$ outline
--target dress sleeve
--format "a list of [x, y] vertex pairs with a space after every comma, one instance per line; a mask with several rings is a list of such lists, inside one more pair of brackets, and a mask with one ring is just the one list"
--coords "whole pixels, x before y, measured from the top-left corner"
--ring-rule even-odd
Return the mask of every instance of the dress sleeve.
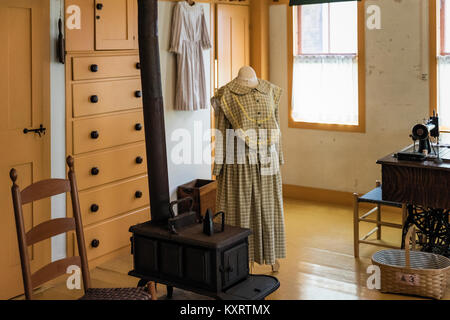
[[201, 20], [201, 44], [203, 49], [209, 49], [212, 47], [211, 44], [210, 38], [207, 25], [205, 16], [203, 8], [202, 7]]
[[183, 34], [182, 17], [181, 7], [180, 3], [177, 3], [174, 8], [172, 20], [171, 37], [170, 43], [170, 47], [169, 51], [177, 54], [181, 54], [182, 32]]
[[215, 124], [215, 131], [216, 129], [215, 138], [215, 145], [213, 175], [216, 176], [220, 176], [225, 160], [225, 148], [226, 130], [229, 125], [227, 125], [227, 121], [225, 115], [222, 110], [220, 106], [220, 99], [217, 97], [213, 97], [211, 100], [211, 104], [214, 108]]
[[[279, 128], [280, 128], [281, 128], [279, 116], [279, 106], [280, 100], [282, 93], [282, 89], [278, 87], [275, 87], [273, 92], [274, 98], [274, 108], [275, 118]], [[277, 145], [278, 151], [279, 163], [284, 165], [284, 156], [282, 148], [282, 138], [281, 129], [280, 129], [279, 136], [278, 147]]]

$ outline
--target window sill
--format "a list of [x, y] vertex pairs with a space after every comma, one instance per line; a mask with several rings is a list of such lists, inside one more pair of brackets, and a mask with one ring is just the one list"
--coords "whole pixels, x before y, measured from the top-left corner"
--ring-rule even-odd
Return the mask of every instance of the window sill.
[[331, 124], [313, 123], [296, 121], [291, 118], [289, 120], [288, 127], [290, 128], [305, 129], [316, 130], [331, 131], [346, 132], [361, 133], [365, 133], [365, 127], [363, 124], [355, 125], [347, 125]]

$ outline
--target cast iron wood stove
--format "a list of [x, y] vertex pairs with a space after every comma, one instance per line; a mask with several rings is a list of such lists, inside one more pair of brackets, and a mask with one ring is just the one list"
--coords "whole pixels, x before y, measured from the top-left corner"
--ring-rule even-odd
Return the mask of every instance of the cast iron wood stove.
[[157, 0], [138, 0], [139, 40], [144, 116], [151, 211], [151, 221], [131, 227], [132, 237], [132, 251], [134, 258], [134, 269], [128, 273], [141, 279], [140, 284], [152, 281], [168, 285], [168, 296], [171, 296], [172, 288], [176, 287], [221, 299], [263, 299], [279, 287], [279, 282], [275, 277], [249, 274], [248, 259], [248, 237], [251, 233], [251, 230], [226, 225], [221, 232], [210, 235], [205, 234], [197, 216], [192, 211], [174, 216], [172, 207], [175, 203], [170, 204], [163, 105], [157, 25]]

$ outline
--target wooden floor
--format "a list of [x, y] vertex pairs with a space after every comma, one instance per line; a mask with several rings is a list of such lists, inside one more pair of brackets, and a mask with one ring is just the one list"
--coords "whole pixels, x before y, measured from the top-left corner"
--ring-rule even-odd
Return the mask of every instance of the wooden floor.
[[[348, 207], [289, 199], [285, 199], [285, 211], [287, 242], [287, 258], [280, 261], [281, 267], [278, 273], [273, 274], [280, 280], [281, 287], [267, 299], [284, 299], [288, 300], [307, 299], [418, 299], [413, 297], [380, 293], [376, 290], [370, 290], [366, 288], [366, 270], [370, 262], [370, 256], [380, 248], [365, 245], [361, 246], [361, 259], [353, 259], [353, 237], [352, 208]], [[91, 276], [94, 287], [125, 287], [137, 285], [137, 279], [128, 276], [127, 272], [132, 269], [131, 255], [126, 254], [107, 262], [91, 271]], [[42, 288], [36, 294], [36, 299], [75, 299], [83, 295], [80, 290], [67, 290], [65, 283], [65, 276]], [[400, 231], [386, 228], [381, 236], [391, 244], [400, 244]], [[174, 299], [205, 299], [205, 297], [175, 289], [174, 294]], [[400, 212], [383, 210], [383, 219], [392, 222], [400, 222]], [[272, 274], [270, 266], [256, 266], [252, 269], [254, 274]], [[374, 226], [361, 224], [361, 233], [368, 233]], [[165, 286], [158, 286], [158, 296], [163, 299], [165, 294]], [[450, 292], [447, 292], [446, 299], [450, 299]]]

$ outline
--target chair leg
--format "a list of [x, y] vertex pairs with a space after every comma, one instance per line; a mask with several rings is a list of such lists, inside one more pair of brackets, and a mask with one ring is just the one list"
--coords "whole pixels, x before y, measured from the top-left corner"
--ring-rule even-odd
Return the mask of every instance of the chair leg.
[[151, 296], [151, 300], [157, 300], [156, 287], [156, 286], [155, 282], [151, 281], [147, 283], [148, 291], [148, 292]]
[[405, 224], [407, 217], [407, 206], [404, 202], [402, 205], [402, 225], [404, 228]]
[[359, 257], [359, 200], [359, 196], [357, 193], [353, 193], [353, 198], [354, 205], [353, 203], [354, 211], [353, 219], [354, 229], [354, 257], [357, 258]]
[[377, 240], [381, 240], [381, 205], [379, 204], [377, 204]]

